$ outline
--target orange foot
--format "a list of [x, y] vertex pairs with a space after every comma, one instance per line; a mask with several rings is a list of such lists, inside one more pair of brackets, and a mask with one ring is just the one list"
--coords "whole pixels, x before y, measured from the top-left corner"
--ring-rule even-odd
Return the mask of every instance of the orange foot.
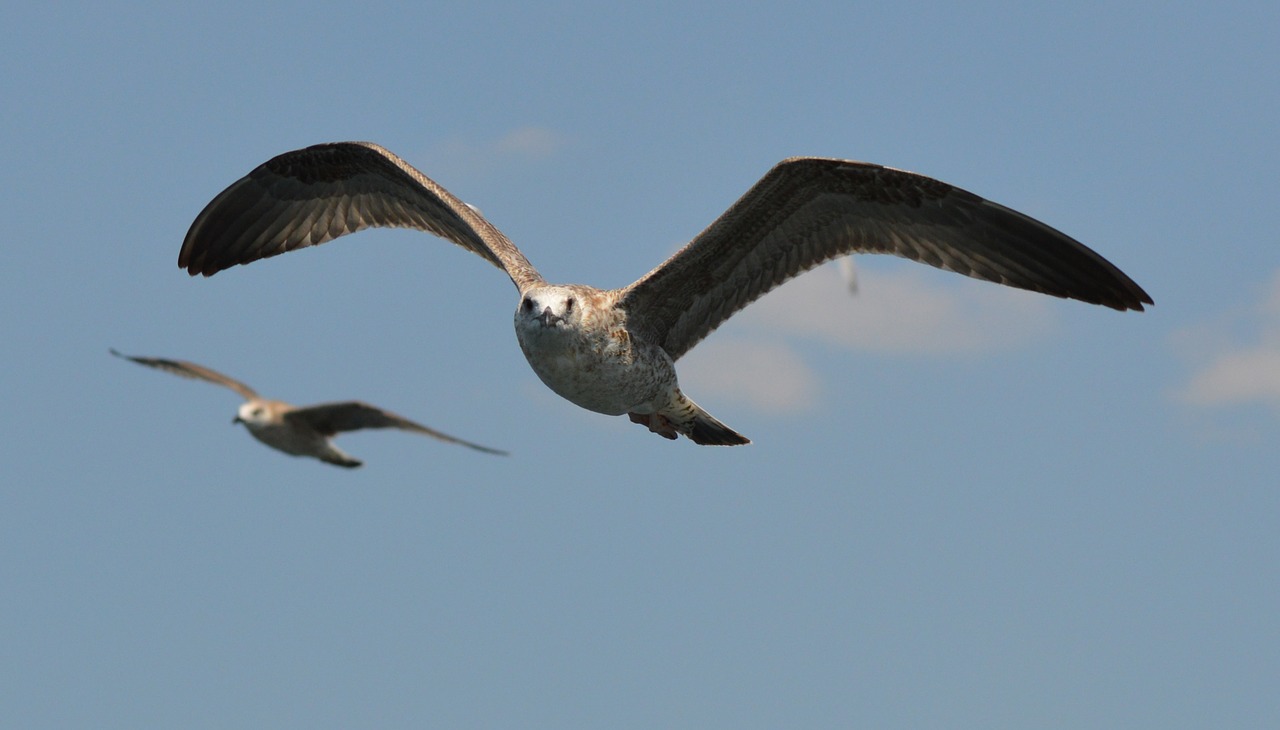
[[670, 420], [661, 414], [646, 414], [628, 413], [630, 420], [634, 423], [645, 425], [650, 431], [659, 435], [665, 438], [673, 440], [677, 438], [678, 433]]

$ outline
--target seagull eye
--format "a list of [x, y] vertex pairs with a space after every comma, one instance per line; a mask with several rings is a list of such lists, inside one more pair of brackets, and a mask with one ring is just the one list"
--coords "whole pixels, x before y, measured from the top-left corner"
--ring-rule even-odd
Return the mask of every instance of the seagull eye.
[[534, 305], [532, 299], [529, 297], [525, 297], [522, 301], [521, 307], [524, 312], [528, 312], [532, 311]]
[[567, 297], [565, 305], [565, 313], [567, 314], [573, 310], [574, 302], [574, 297]]

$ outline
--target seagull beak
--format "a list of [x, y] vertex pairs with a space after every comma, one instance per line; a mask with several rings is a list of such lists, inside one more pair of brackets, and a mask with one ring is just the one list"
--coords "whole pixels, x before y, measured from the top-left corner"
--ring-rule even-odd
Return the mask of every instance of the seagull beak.
[[240, 417], [238, 414], [237, 416], [235, 416], [231, 422], [233, 426], [234, 425], [238, 423], [244, 423], [244, 422]]
[[545, 327], [553, 326], [563, 320], [563, 318], [554, 314], [549, 306], [544, 308], [543, 312], [535, 318]]

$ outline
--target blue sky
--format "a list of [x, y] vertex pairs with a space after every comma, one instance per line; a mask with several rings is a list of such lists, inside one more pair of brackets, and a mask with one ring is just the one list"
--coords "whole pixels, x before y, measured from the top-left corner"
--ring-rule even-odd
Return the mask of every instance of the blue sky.
[[[0, 712], [12, 727], [1162, 727], [1266, 727], [1280, 722], [1280, 489], [1280, 211], [1270, 190], [1280, 162], [1280, 12], [1273, 3], [1008, 5], [651, 3], [631, 8], [555, 2], [450, 6], [296, 4], [13, 6], [1, 10], [5, 250], [0, 303], [5, 403], [0, 525]], [[207, 200], [260, 162], [287, 149], [350, 138], [380, 142], [482, 210], [553, 280], [619, 287], [639, 277], [702, 229], [782, 157], [805, 154], [862, 159], [926, 173], [1042, 219], [1100, 251], [1154, 296], [1150, 312], [1127, 314], [1003, 289], [884, 257], [859, 257], [856, 297], [831, 264], [795, 280], [736, 316], [679, 363], [685, 392], [754, 443], [738, 449], [698, 448], [568, 404], [543, 387], [521, 357], [510, 322], [517, 300], [509, 280], [477, 257], [422, 233], [379, 230], [198, 280], [175, 267], [182, 236]], [[107, 349], [202, 362], [295, 404], [356, 397], [513, 455], [501, 459], [402, 433], [351, 433], [338, 442], [367, 465], [353, 472], [272, 452], [232, 425], [236, 396], [109, 357]]]

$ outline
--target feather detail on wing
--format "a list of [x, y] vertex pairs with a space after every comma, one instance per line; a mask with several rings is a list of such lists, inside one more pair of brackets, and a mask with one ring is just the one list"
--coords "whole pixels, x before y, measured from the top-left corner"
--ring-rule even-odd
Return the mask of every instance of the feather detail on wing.
[[735, 312], [789, 279], [831, 258], [854, 253], [892, 254], [979, 279], [1124, 310], [1141, 310], [1153, 300], [1118, 268], [1076, 240], [1032, 218], [935, 179], [874, 164], [823, 158], [792, 158], [779, 163], [728, 210], [686, 246], [641, 279], [620, 292], [620, 306], [628, 312], [630, 324], [664, 347], [673, 360], [680, 357]]
[[521, 291], [543, 279], [518, 249], [474, 208], [463, 202], [390, 151], [368, 142], [346, 142], [316, 145], [282, 154], [259, 166], [215, 197], [194, 220], [184, 241], [177, 263], [191, 274], [209, 276], [226, 268], [332, 240], [338, 237], [372, 227], [410, 228], [430, 232], [473, 252], [504, 270]]

